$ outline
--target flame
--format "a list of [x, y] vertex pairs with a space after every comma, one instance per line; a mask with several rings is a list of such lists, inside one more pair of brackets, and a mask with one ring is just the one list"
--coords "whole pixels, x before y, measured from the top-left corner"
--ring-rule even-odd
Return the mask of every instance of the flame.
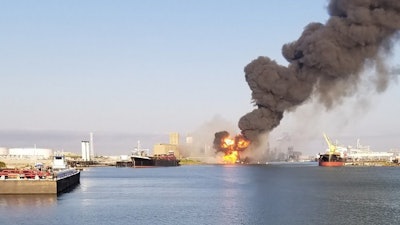
[[223, 161], [224, 163], [233, 164], [237, 162], [239, 157], [237, 156], [239, 156], [238, 151], [232, 151], [231, 153], [224, 156], [223, 157]]
[[250, 142], [250, 141], [245, 138], [245, 137], [241, 135], [238, 135], [233, 138], [226, 136], [220, 139], [219, 151], [221, 151], [225, 153], [223, 157], [223, 163], [226, 163], [233, 164], [239, 161], [240, 160], [240, 156], [239, 151], [243, 151], [244, 150], [249, 146]]
[[238, 136], [237, 139], [238, 139], [237, 143], [237, 147], [240, 149], [246, 149], [249, 145], [250, 143], [251, 142], [243, 138], [243, 136]]
[[234, 146], [235, 142], [234, 140], [228, 137], [229, 138], [225, 138], [223, 141], [223, 146], [221, 147], [226, 148], [232, 148]]

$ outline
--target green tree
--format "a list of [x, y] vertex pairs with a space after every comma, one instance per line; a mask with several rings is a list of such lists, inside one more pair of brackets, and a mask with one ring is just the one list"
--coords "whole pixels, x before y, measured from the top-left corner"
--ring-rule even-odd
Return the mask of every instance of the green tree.
[[6, 164], [4, 162], [0, 161], [0, 168], [5, 168], [6, 166]]

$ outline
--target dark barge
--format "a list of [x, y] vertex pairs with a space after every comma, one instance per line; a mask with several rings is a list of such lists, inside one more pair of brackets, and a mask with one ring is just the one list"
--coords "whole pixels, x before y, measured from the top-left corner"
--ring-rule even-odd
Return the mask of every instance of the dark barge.
[[51, 171], [44, 171], [37, 169], [22, 170], [18, 169], [5, 169], [0, 171], [0, 194], [59, 194], [70, 190], [80, 183], [80, 171], [73, 168], [67, 168], [64, 160], [64, 156], [54, 156], [53, 167]]
[[133, 165], [133, 167], [151, 167], [156, 166], [160, 167], [179, 166], [179, 162], [180, 162], [174, 155], [170, 154], [171, 155], [162, 155], [148, 156], [144, 156], [132, 155], [131, 157]]

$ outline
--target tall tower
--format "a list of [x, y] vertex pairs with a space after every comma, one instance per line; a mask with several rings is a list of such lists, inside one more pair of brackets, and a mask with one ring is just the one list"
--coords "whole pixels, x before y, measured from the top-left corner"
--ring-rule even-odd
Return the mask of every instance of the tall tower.
[[90, 145], [88, 141], [82, 141], [81, 143], [82, 159], [84, 161], [90, 161], [90, 149], [89, 145]]
[[93, 134], [94, 133], [90, 132], [90, 158], [93, 159], [94, 159], [94, 151], [93, 138]]
[[179, 145], [179, 133], [175, 132], [171, 132], [173, 133], [170, 133], [170, 143], [168, 144], [175, 145]]

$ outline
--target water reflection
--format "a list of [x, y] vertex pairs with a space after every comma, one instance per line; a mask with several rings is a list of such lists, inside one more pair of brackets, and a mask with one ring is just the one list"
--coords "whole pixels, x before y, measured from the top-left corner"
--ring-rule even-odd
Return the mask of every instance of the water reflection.
[[57, 195], [49, 194], [45, 195], [0, 195], [0, 208], [6, 207], [21, 208], [29, 206], [38, 207], [51, 206], [56, 204], [57, 200]]

